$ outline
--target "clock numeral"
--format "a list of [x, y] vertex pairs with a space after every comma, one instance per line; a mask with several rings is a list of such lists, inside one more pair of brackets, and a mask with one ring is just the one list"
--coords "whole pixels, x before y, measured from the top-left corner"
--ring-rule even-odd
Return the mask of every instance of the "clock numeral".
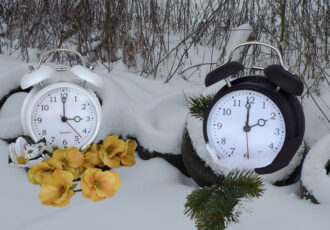
[[229, 156], [233, 155], [233, 154], [235, 150], [235, 148], [230, 148], [231, 152], [229, 155]]
[[82, 132], [84, 132], [86, 134], [87, 133], [87, 129], [85, 127]]
[[47, 131], [46, 130], [42, 130], [42, 134], [43, 136], [47, 135]]
[[77, 96], [73, 97], [75, 98], [75, 102], [77, 102]]
[[82, 104], [82, 110], [86, 110], [86, 104]]
[[91, 118], [92, 117], [88, 116], [86, 118], [86, 122], [90, 122]]
[[68, 93], [61, 93], [61, 98], [66, 98], [64, 99], [68, 98]]
[[256, 97], [247, 97], [247, 102], [248, 100], [249, 104], [254, 104], [255, 98]]
[[36, 119], [39, 124], [42, 122], [42, 118], [40, 117], [39, 117]]
[[49, 105], [41, 105], [41, 111], [48, 111], [49, 109]]
[[79, 140], [79, 136], [75, 136], [75, 141], [78, 142]]
[[62, 145], [67, 145], [68, 144], [66, 139], [64, 139], [62, 143], [64, 144]]
[[271, 118], [269, 119], [274, 120], [275, 120], [276, 113], [275, 115], [275, 113], [271, 113]]
[[266, 104], [264, 100], [263, 103], [262, 109], [265, 109], [265, 106]]
[[274, 146], [272, 142], [269, 146], [269, 148], [273, 150], [274, 148]]
[[224, 145], [226, 144], [226, 138], [221, 138], [221, 144]]
[[222, 127], [222, 123], [218, 122], [217, 125], [218, 129], [221, 129]]
[[56, 104], [56, 97], [54, 96], [55, 97], [50, 97], [50, 103], [51, 103], [55, 102]]
[[246, 153], [242, 156], [244, 156], [244, 158], [249, 159], [249, 155], [250, 154]]
[[280, 134], [280, 130], [281, 129], [277, 128], [276, 127], [274, 135], [279, 135]]
[[229, 109], [223, 108], [223, 112], [222, 115], [231, 115], [231, 109], [227, 108]]
[[241, 100], [234, 100], [234, 105], [232, 106], [237, 107], [241, 107]]
[[51, 137], [51, 143], [54, 143], [55, 137]]

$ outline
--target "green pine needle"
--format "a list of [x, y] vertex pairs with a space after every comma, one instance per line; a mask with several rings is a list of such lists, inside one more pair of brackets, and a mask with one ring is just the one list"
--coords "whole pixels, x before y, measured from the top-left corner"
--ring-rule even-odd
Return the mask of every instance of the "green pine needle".
[[195, 224], [198, 229], [206, 229], [210, 230], [215, 229], [225, 229], [229, 223], [238, 223], [240, 211], [235, 210], [235, 206], [239, 203], [242, 198], [260, 197], [264, 193], [263, 181], [253, 170], [239, 170], [237, 169], [230, 172], [225, 178], [221, 186], [214, 185], [210, 187], [201, 188], [194, 190], [191, 194], [187, 196], [187, 201], [185, 205], [185, 214], [196, 221]]
[[252, 170], [240, 170], [236, 169], [231, 171], [225, 179], [224, 182], [227, 183], [231, 184], [232, 187], [238, 189], [243, 189], [244, 196], [249, 198], [253, 198], [260, 197], [263, 193], [264, 192], [263, 181], [261, 177]]
[[196, 97], [190, 97], [188, 101], [187, 100], [189, 110], [191, 115], [201, 120], [203, 120], [206, 114], [207, 109], [209, 106], [215, 95], [216, 94], [212, 94], [205, 96], [201, 94], [202, 95], [200, 95]]

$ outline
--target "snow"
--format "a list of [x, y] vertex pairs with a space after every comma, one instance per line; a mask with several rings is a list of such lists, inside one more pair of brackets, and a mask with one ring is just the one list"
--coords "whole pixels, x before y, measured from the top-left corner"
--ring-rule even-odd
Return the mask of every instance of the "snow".
[[[230, 34], [228, 42], [225, 49], [225, 56], [224, 60], [227, 61], [229, 57], [230, 54], [235, 47], [240, 44], [246, 42], [248, 38], [252, 32], [252, 27], [248, 24], [242, 24], [233, 30]], [[233, 54], [231, 61], [238, 61], [240, 56], [240, 53], [237, 51], [236, 50]]]
[[21, 82], [21, 87], [22, 89], [26, 89], [39, 83], [40, 82], [45, 80], [51, 77], [51, 76], [54, 71], [52, 68], [46, 65], [42, 65], [33, 71], [27, 73], [22, 77]]
[[303, 165], [301, 179], [302, 183], [307, 190], [312, 194], [319, 203], [324, 204], [330, 205], [330, 198], [329, 194], [330, 188], [330, 176], [326, 172], [326, 168], [325, 170], [327, 164], [330, 160], [330, 133], [324, 137], [315, 144], [310, 150], [307, 155]]
[[[15, 229], [99, 229], [104, 228], [119, 229], [141, 229], [145, 230], [162, 229], [173, 229], [188, 230], [195, 229], [194, 222], [183, 214], [186, 198], [197, 186], [191, 178], [187, 178], [161, 158], [142, 161], [136, 153], [136, 165], [129, 168], [124, 167], [117, 170], [122, 181], [122, 186], [114, 197], [95, 203], [85, 199], [77, 192], [68, 206], [61, 208], [43, 206], [38, 199], [39, 187], [28, 182], [26, 170], [8, 167], [8, 144], [0, 140], [0, 178], [2, 191], [0, 198], [0, 229], [10, 230]], [[166, 85], [160, 80], [144, 79], [131, 72], [119, 61], [110, 73], [99, 65], [94, 71], [103, 78], [103, 88], [92, 87], [103, 100], [103, 122], [97, 139], [99, 140], [110, 134], [128, 135], [137, 137], [142, 146], [150, 150], [175, 154], [179, 154], [182, 134], [186, 124], [197, 151], [206, 153], [204, 139], [201, 132], [201, 122], [191, 116], [187, 116], [188, 111], [184, 95], [188, 97], [202, 93], [206, 94], [218, 91], [223, 83], [218, 83], [206, 90], [203, 84], [204, 78], [193, 78], [188, 81], [176, 79]], [[323, 202], [319, 205], [312, 204], [309, 200], [300, 199], [299, 182], [289, 186], [277, 187], [270, 184], [286, 173], [278, 171], [279, 175], [267, 178], [265, 194], [260, 198], [243, 203], [243, 208], [239, 223], [229, 225], [228, 230], [255, 229], [289, 230], [294, 229], [328, 229], [330, 224], [330, 203]], [[322, 161], [328, 158], [329, 140], [329, 126], [317, 109], [306, 110], [315, 106], [308, 99], [305, 109], [307, 145], [313, 146], [314, 142], [324, 138], [311, 149], [307, 162]], [[20, 119], [20, 110], [27, 93], [16, 93], [7, 99], [0, 112], [0, 138], [12, 138], [23, 134]], [[0, 66], [7, 67], [0, 74], [0, 98], [19, 85], [21, 78], [28, 71], [27, 65], [12, 56], [0, 55]], [[321, 201], [329, 200], [325, 193], [329, 194], [329, 183], [321, 188], [316, 182], [310, 185], [313, 191], [321, 190], [323, 195], [315, 194]], [[317, 99], [323, 103], [322, 107], [329, 115], [329, 88], [325, 88]], [[315, 180], [322, 172], [316, 171], [307, 173]], [[30, 62], [35, 65], [39, 60], [35, 59]], [[222, 169], [215, 168], [219, 173], [223, 173]], [[209, 156], [205, 153], [204, 160]]]
[[[316, 141], [320, 139], [329, 133], [330, 133], [330, 124], [321, 113], [315, 103], [310, 96], [305, 99], [303, 104], [304, 110], [309, 112], [305, 112], [305, 117], [306, 123], [305, 134], [304, 138], [309, 146], [311, 146], [316, 143]], [[319, 86], [320, 90], [320, 95], [313, 94], [314, 99], [315, 99], [319, 106], [329, 119], [330, 117], [330, 85], [323, 84]]]
[[90, 70], [82, 66], [78, 65], [71, 67], [71, 72], [73, 73], [81, 79], [88, 82], [93, 85], [97, 87], [102, 87], [102, 84], [103, 82], [101, 77]]

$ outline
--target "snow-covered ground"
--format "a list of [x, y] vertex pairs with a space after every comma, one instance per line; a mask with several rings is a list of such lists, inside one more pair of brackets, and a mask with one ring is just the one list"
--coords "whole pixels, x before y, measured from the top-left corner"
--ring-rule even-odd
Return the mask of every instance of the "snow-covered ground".
[[[38, 201], [39, 187], [28, 182], [25, 169], [8, 168], [8, 144], [0, 140], [0, 177], [1, 185], [0, 208], [0, 229], [31, 229], [35, 230], [42, 229], [138, 229], [144, 230], [163, 229], [169, 229], [188, 230], [195, 229], [194, 222], [187, 218], [183, 213], [186, 196], [197, 187], [193, 180], [184, 176], [175, 168], [162, 159], [141, 160], [136, 153], [137, 162], [135, 166], [128, 168], [121, 168], [117, 170], [122, 181], [122, 186], [115, 196], [98, 203], [94, 203], [85, 199], [78, 193], [71, 199], [71, 203], [64, 208], [46, 207]], [[187, 111], [184, 94], [188, 97], [192, 95], [197, 95], [204, 90], [203, 78], [193, 78], [187, 81], [178, 78], [165, 85], [162, 80], [145, 79], [129, 72], [122, 63], [116, 63], [112, 72], [108, 73], [100, 65], [95, 71], [103, 77], [104, 84], [102, 89], [96, 89], [97, 93], [103, 100], [103, 115], [104, 119], [97, 139], [103, 139], [106, 135], [113, 134], [136, 136], [142, 145], [149, 150], [179, 154], [182, 133], [184, 129]], [[262, 197], [248, 202], [243, 202], [242, 213], [238, 224], [231, 224], [227, 229], [259, 229], [290, 230], [329, 229], [330, 223], [329, 215], [330, 211], [330, 206], [326, 204], [315, 205], [308, 200], [300, 199], [299, 183], [283, 187], [276, 187], [266, 181], [266, 191]], [[26, 93], [17, 93], [9, 98], [0, 111], [0, 138], [12, 138], [24, 134], [20, 122], [20, 110]], [[28, 64], [24, 63], [12, 56], [0, 55], [0, 97], [19, 85], [20, 79], [27, 71]], [[316, 142], [330, 133], [330, 125], [325, 120], [311, 101], [307, 99], [305, 108], [306, 122], [306, 142], [311, 147]], [[329, 100], [330, 94], [329, 86], [323, 85], [321, 93], [321, 97], [315, 96], [321, 103], [322, 108], [330, 118]], [[316, 150], [330, 151], [321, 143]], [[31, 64], [36, 65], [38, 59], [32, 59]]]

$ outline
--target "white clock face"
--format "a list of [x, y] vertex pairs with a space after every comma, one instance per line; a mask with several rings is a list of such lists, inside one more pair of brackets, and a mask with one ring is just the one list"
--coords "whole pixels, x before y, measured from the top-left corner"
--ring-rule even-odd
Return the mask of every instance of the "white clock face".
[[207, 122], [207, 133], [209, 142], [207, 146], [208, 151], [217, 163], [230, 169], [237, 168], [257, 168], [269, 165], [274, 159], [280, 151], [285, 141], [286, 131], [285, 121], [281, 112], [277, 105], [268, 97], [261, 93], [251, 90], [236, 90], [225, 95], [216, 102], [210, 111]]
[[83, 147], [90, 143], [95, 137], [99, 127], [100, 119], [100, 115], [94, 98], [89, 93], [89, 92], [74, 85], [66, 87], [65, 84], [61, 86], [42, 91], [32, 100], [27, 114], [28, 118], [28, 128], [34, 140], [39, 140], [44, 138], [52, 144], [61, 147], [68, 147], [72, 146]]

